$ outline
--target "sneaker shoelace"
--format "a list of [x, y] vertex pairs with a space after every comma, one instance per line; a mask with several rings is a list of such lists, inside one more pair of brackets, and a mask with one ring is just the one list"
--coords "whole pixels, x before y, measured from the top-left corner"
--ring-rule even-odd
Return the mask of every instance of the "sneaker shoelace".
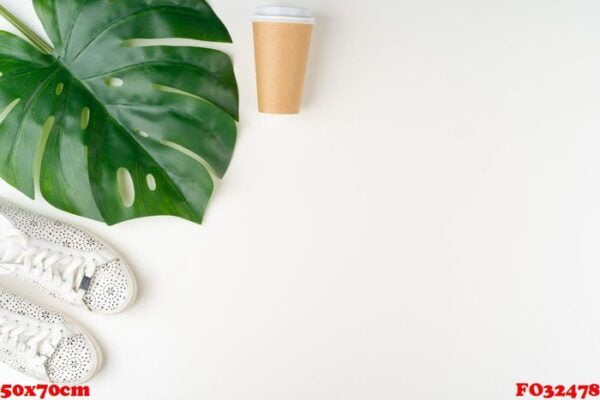
[[44, 327], [22, 321], [4, 313], [0, 313], [0, 348], [7, 349], [12, 352], [32, 361], [36, 367], [40, 367], [51, 356], [59, 342], [63, 334], [62, 329], [55, 327]]
[[94, 267], [94, 263], [81, 257], [77, 257], [54, 250], [31, 245], [26, 235], [18, 230], [12, 230], [0, 235], [0, 242], [7, 242], [8, 249], [0, 260], [0, 274], [8, 275], [16, 273], [35, 280], [44, 282], [53, 290], [71, 300], [81, 300], [85, 294], [85, 290], [80, 290], [81, 283], [88, 272]]

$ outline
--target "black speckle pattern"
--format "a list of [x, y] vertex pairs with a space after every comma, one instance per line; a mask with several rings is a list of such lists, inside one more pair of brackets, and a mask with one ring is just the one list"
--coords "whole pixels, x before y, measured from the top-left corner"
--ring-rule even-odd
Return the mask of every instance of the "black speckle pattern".
[[0, 352], [0, 362], [4, 363], [11, 368], [16, 370], [26, 375], [34, 378], [38, 378], [40, 374], [27, 360], [23, 358], [18, 356], [17, 354], [13, 354], [10, 350], [6, 349], [2, 349]]
[[53, 325], [69, 336], [64, 336], [58, 343], [55, 350], [46, 361], [43, 367], [36, 367], [33, 361], [16, 352], [9, 349], [0, 347], [0, 361], [20, 372], [36, 379], [49, 380], [55, 383], [80, 383], [91, 375], [97, 364], [97, 360], [93, 346], [83, 334], [68, 334], [66, 327], [67, 322], [60, 314], [47, 310], [25, 299], [4, 290], [0, 288], [0, 310], [10, 315], [12, 319], [17, 319], [21, 315], [28, 318]]
[[108, 313], [118, 311], [124, 308], [129, 301], [130, 288], [132, 284], [126, 272], [126, 269], [120, 261], [116, 260], [97, 267], [90, 284], [89, 288], [84, 296], [83, 300], [90, 310], [95, 312]]
[[[61, 222], [50, 219], [22, 209], [17, 206], [0, 199], [0, 214], [7, 218], [15, 227], [29, 237], [49, 243], [65, 249], [76, 249], [80, 251], [92, 253], [100, 251], [111, 254], [110, 250], [101, 242], [91, 235], [80, 229]], [[123, 310], [132, 297], [135, 284], [125, 265], [117, 259], [95, 267], [95, 271], [91, 277], [90, 285], [83, 298], [83, 304], [92, 311], [106, 313], [112, 313]], [[44, 281], [40, 281], [26, 275], [17, 277], [65, 302], [69, 302], [68, 297], [48, 285]]]
[[6, 310], [12, 313], [29, 317], [30, 318], [44, 322], [54, 324], [64, 324], [65, 322], [64, 318], [59, 314], [54, 312], [49, 311], [25, 299], [8, 292], [4, 290], [0, 289], [0, 309]]
[[59, 246], [87, 251], [97, 251], [105, 249], [104, 245], [86, 232], [78, 228], [22, 209], [8, 202], [2, 200], [0, 203], [0, 213], [4, 215], [16, 228], [24, 233], [29, 237], [55, 244]]
[[76, 335], [64, 338], [60, 341], [53, 355], [46, 361], [45, 366], [49, 377], [52, 382], [59, 383], [79, 383], [88, 379], [96, 366], [96, 359], [93, 354], [92, 346], [82, 334]]

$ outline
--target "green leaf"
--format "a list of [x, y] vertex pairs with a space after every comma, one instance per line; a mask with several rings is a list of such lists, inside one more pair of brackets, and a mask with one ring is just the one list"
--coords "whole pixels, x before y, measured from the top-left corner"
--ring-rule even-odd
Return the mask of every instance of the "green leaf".
[[[214, 181], [223, 177], [229, 165], [236, 141], [238, 112], [238, 90], [231, 60], [225, 53], [210, 48], [163, 45], [149, 39], [182, 38], [216, 42], [232, 42], [226, 28], [208, 5], [203, 0], [33, 0], [36, 11], [54, 46], [52, 54], [45, 54], [44, 42], [25, 28], [19, 27], [34, 45], [0, 30], [0, 177], [33, 199], [38, 168], [40, 191], [47, 201], [65, 211], [113, 224], [135, 218], [156, 215], [173, 215], [200, 223], [214, 188]], [[133, 188], [133, 193], [127, 195], [127, 181]]]

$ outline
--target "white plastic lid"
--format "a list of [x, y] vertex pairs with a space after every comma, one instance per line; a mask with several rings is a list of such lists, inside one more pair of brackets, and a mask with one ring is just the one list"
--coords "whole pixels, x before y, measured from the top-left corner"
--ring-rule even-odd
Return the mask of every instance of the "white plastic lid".
[[306, 8], [289, 6], [258, 6], [253, 19], [255, 21], [280, 22], [314, 24], [315, 20], [310, 9]]

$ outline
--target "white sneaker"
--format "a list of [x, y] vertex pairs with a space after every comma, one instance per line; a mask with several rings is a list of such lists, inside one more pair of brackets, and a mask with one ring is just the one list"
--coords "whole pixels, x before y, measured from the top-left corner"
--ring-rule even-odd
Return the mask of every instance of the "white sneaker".
[[134, 301], [136, 293], [136, 285], [134, 277], [126, 263], [105, 244], [90, 234], [67, 224], [47, 218], [25, 210], [0, 199], [0, 274], [11, 275], [33, 284], [65, 302], [86, 308], [94, 312], [107, 313], [116, 313], [121, 311]]
[[27, 300], [0, 289], [0, 360], [15, 369], [35, 379], [56, 383], [83, 383], [92, 377], [101, 364], [101, 354], [94, 340], [86, 334], [76, 325], [68, 321], [59, 314], [45, 309]]

